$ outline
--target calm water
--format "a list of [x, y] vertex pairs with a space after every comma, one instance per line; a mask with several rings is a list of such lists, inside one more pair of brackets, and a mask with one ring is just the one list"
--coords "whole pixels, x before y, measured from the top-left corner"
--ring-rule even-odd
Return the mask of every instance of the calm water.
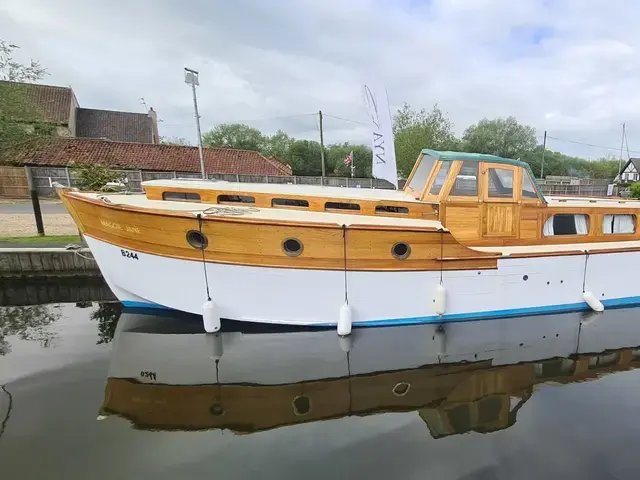
[[[637, 448], [640, 430], [640, 309], [611, 310], [599, 315], [575, 314], [450, 324], [441, 329], [431, 325], [356, 330], [349, 341], [340, 341], [333, 330], [317, 331], [248, 328], [228, 322], [220, 335], [205, 335], [197, 318], [186, 316], [153, 316], [137, 311], [123, 311], [117, 303], [91, 301], [91, 297], [108, 297], [100, 287], [76, 284], [60, 289], [51, 285], [24, 286], [4, 295], [0, 318], [0, 478], [4, 479], [200, 478], [315, 479], [335, 478], [402, 479], [580, 479], [639, 478], [640, 464]], [[52, 299], [59, 295], [76, 302], [23, 306], [32, 299]]]

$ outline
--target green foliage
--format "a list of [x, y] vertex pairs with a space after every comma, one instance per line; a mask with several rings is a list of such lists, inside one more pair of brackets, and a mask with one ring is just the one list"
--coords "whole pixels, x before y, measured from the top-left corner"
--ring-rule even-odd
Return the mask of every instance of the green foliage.
[[640, 198], [640, 182], [636, 182], [630, 185], [630, 196], [637, 199]]
[[71, 161], [68, 165], [72, 168], [76, 186], [81, 190], [92, 191], [109, 191], [107, 183], [121, 181], [121, 174], [112, 170], [107, 166], [99, 163], [93, 164], [77, 164]]
[[409, 175], [418, 156], [423, 148], [430, 148], [438, 150], [453, 150], [459, 145], [455, 137], [452, 123], [436, 104], [431, 111], [422, 110], [418, 111], [414, 110], [409, 104], [405, 103], [397, 112], [394, 118], [393, 130], [394, 136], [397, 166], [399, 174], [405, 178]]
[[507, 158], [517, 158], [526, 152], [533, 150], [536, 146], [535, 128], [520, 124], [513, 116], [505, 119], [501, 118], [490, 120], [485, 118], [466, 129], [462, 138], [464, 150], [468, 152], [491, 154]]
[[61, 314], [58, 306], [44, 305], [29, 306], [0, 307], [0, 356], [8, 355], [11, 351], [11, 346], [7, 337], [14, 336], [22, 340], [38, 341], [44, 347], [49, 346], [56, 335], [55, 331], [50, 330], [48, 326], [56, 321], [60, 318]]
[[[591, 178], [612, 179], [617, 175], [618, 169], [618, 160], [608, 159], [605, 158], [593, 161], [578, 157], [569, 156], [555, 151], [546, 150], [544, 154], [544, 176], [550, 175], [571, 176], [575, 176], [583, 178]], [[537, 177], [541, 177], [542, 155], [543, 150], [542, 146], [536, 146], [534, 149], [523, 153], [520, 157], [521, 160], [529, 164], [532, 170]]]
[[265, 138], [259, 130], [244, 124], [220, 124], [208, 132], [204, 133], [202, 137], [202, 144], [206, 147], [223, 147], [248, 150], [261, 151], [264, 146]]
[[161, 136], [160, 140], [160, 144], [169, 145], [187, 146], [191, 146], [191, 143], [186, 139], [182, 137], [167, 137]]
[[318, 142], [306, 140], [293, 140], [284, 159], [292, 168], [294, 175], [320, 176], [322, 172], [320, 146]]
[[329, 145], [326, 149], [325, 156], [325, 160], [327, 164], [327, 172], [336, 176], [347, 177], [351, 177], [351, 167], [344, 163], [347, 156], [352, 152], [355, 166], [355, 177], [362, 178], [367, 178], [371, 177], [372, 161], [372, 152], [370, 148], [363, 145], [355, 145], [347, 143]]
[[263, 137], [263, 145], [261, 151], [262, 154], [266, 156], [274, 156], [281, 160], [285, 159], [288, 155], [289, 150], [295, 139], [291, 137], [280, 129], [275, 134]]
[[122, 304], [119, 302], [103, 302], [98, 304], [98, 308], [91, 314], [91, 320], [94, 320], [98, 322], [98, 333], [99, 339], [96, 344], [105, 344], [110, 343], [113, 339], [115, 332], [122, 310]]
[[[27, 96], [27, 89], [24, 85], [8, 83], [1, 83], [0, 88], [0, 149], [10, 148], [35, 136], [49, 136], [56, 133], [55, 126], [44, 123], [42, 114], [29, 103]], [[29, 65], [23, 65], [13, 60], [13, 53], [18, 47], [0, 39], [0, 80], [5, 80], [17, 82], [34, 82], [40, 80], [48, 73], [39, 63], [32, 60]]]

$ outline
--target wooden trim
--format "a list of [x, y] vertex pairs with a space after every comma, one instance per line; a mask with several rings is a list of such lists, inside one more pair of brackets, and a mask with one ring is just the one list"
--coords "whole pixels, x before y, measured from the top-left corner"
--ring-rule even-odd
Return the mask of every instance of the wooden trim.
[[[407, 190], [412, 179], [413, 178], [418, 167], [422, 161], [424, 154], [421, 152], [413, 166], [409, 176], [408, 177], [405, 184], [405, 190]], [[410, 188], [411, 191], [417, 193], [414, 189]]]

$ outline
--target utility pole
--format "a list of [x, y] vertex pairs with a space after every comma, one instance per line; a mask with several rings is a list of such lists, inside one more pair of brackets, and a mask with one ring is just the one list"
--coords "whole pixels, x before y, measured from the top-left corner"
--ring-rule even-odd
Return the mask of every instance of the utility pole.
[[544, 132], [543, 147], [542, 157], [541, 166], [541, 171], [540, 176], [541, 180], [544, 180], [544, 175], [543, 177], [544, 169], [544, 160], [546, 148], [547, 133], [546, 129]]
[[204, 163], [202, 143], [201, 134], [200, 121], [200, 117], [198, 111], [196, 92], [196, 86], [199, 85], [198, 76], [198, 72], [194, 70], [189, 69], [185, 67], [185, 83], [191, 85], [192, 89], [193, 96], [194, 110], [196, 122], [197, 129], [198, 143], [199, 155], [202, 177], [204, 179], [206, 179], [206, 175]]
[[622, 180], [621, 176], [622, 162], [623, 149], [624, 147], [626, 132], [626, 123], [622, 123], [622, 127], [621, 150], [620, 151], [619, 164], [618, 177], [620, 183]]
[[324, 145], [323, 138], [323, 117], [321, 109], [318, 113], [319, 117], [320, 142], [321, 150], [322, 177], [324, 178], [326, 174], [325, 169]]

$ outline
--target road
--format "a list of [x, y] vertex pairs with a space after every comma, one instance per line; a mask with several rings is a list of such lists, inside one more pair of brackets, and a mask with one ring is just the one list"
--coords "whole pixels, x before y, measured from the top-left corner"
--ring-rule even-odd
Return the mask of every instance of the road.
[[[11, 214], [33, 214], [33, 209], [30, 201], [21, 201], [17, 203], [4, 203], [0, 204], [0, 215]], [[40, 204], [41, 210], [43, 214], [62, 214], [67, 213], [66, 209], [62, 203], [58, 201], [41, 201]]]

